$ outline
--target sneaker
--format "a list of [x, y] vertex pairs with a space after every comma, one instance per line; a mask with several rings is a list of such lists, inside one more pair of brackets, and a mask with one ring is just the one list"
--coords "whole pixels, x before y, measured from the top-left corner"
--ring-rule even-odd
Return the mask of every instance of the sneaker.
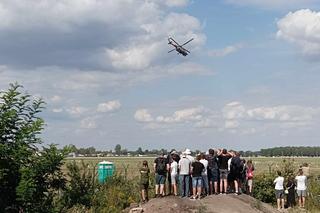
[[197, 198], [193, 196], [192, 197], [191, 195], [190, 200], [195, 200]]

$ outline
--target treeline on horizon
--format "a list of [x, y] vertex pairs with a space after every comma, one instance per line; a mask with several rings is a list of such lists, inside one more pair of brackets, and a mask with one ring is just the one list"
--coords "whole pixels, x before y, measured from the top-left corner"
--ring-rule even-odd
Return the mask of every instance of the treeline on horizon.
[[[304, 146], [287, 146], [285, 147], [278, 147], [262, 149], [259, 151], [239, 151], [240, 155], [244, 157], [256, 157], [260, 156], [265, 157], [277, 157], [282, 156], [295, 157], [303, 157], [301, 156], [310, 157], [320, 157], [320, 146], [316, 147]], [[74, 145], [68, 145], [68, 148], [74, 153], [78, 155], [89, 156], [135, 156], [144, 155], [149, 156], [158, 155], [161, 153], [168, 153], [172, 150], [162, 149], [154, 149], [150, 150], [146, 149], [144, 150], [140, 147], [136, 150], [129, 151], [125, 148], [123, 149], [120, 144], [117, 144], [114, 149], [115, 150], [103, 151], [97, 150], [93, 147], [83, 148], [78, 148]], [[201, 150], [193, 150], [192, 153], [193, 154], [201, 153]]]

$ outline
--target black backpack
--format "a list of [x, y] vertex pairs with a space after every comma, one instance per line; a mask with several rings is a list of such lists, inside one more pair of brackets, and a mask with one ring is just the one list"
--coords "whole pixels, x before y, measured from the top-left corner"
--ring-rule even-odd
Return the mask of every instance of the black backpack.
[[165, 158], [159, 158], [159, 160], [158, 160], [156, 169], [157, 173], [162, 173], [166, 172], [166, 163]]

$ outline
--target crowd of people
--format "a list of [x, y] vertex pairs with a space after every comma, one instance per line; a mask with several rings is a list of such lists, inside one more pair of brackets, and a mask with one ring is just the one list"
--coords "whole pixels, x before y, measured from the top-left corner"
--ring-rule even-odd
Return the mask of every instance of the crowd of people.
[[[191, 156], [191, 150], [187, 149], [180, 154], [173, 150], [167, 156], [163, 153], [154, 160], [153, 168], [155, 172], [155, 193], [156, 197], [162, 197], [166, 195], [171, 195], [183, 197], [188, 197], [191, 199], [199, 199], [205, 196], [213, 194], [222, 194], [233, 193], [237, 195], [244, 192], [251, 194], [252, 192], [252, 183], [254, 167], [251, 160], [245, 161], [245, 159], [240, 158], [240, 154], [235, 151], [228, 151], [225, 149], [209, 149], [207, 153], [200, 153], [195, 157]], [[148, 187], [146, 175], [150, 172], [147, 161], [144, 161], [141, 170], [141, 181], [142, 198], [143, 202], [147, 201], [147, 189]], [[166, 183], [168, 183], [168, 187], [166, 187]]]
[[[163, 197], [166, 195], [180, 196], [181, 198], [200, 199], [205, 196], [222, 194], [223, 195], [230, 193], [237, 195], [244, 193], [252, 195], [254, 172], [255, 169], [251, 159], [247, 161], [240, 157], [240, 153], [236, 151], [228, 151], [225, 149], [210, 149], [205, 153], [198, 153], [195, 158], [191, 154], [191, 150], [187, 149], [180, 154], [173, 149], [167, 156], [163, 153], [154, 160], [153, 169], [155, 173], [155, 197]], [[278, 209], [284, 208], [284, 202], [285, 194], [288, 207], [293, 207], [295, 203], [296, 192], [299, 199], [299, 207], [304, 208], [306, 194], [307, 178], [303, 173], [301, 168], [298, 175], [294, 178], [289, 178], [285, 187], [284, 180], [279, 170], [278, 177], [274, 180], [275, 188], [275, 193], [277, 200]], [[141, 192], [142, 202], [146, 202], [148, 199], [149, 175], [150, 171], [147, 161], [143, 161], [143, 165], [140, 170], [141, 176]], [[165, 186], [168, 182], [168, 187]]]

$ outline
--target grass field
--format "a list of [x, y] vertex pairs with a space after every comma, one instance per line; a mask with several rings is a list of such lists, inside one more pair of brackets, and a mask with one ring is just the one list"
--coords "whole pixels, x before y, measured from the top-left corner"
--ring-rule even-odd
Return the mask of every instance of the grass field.
[[[76, 163], [81, 163], [82, 159], [86, 164], [87, 162], [92, 170], [100, 162], [104, 160], [113, 162], [116, 168], [116, 172], [124, 173], [126, 170], [129, 177], [135, 177], [139, 175], [139, 168], [141, 165], [143, 160], [147, 160], [149, 162], [149, 166], [152, 172], [153, 162], [156, 157], [83, 157], [79, 158], [67, 158], [66, 163], [73, 161], [76, 161]], [[252, 160], [255, 166], [256, 174], [266, 173], [270, 170], [276, 170], [279, 164], [285, 159], [289, 160], [293, 159], [294, 166], [298, 171], [299, 166], [304, 163], [308, 163], [310, 167], [310, 174], [316, 176], [320, 175], [320, 158], [298, 157], [294, 158], [270, 157], [251, 157]], [[63, 169], [67, 173], [65, 166], [64, 165]]]

